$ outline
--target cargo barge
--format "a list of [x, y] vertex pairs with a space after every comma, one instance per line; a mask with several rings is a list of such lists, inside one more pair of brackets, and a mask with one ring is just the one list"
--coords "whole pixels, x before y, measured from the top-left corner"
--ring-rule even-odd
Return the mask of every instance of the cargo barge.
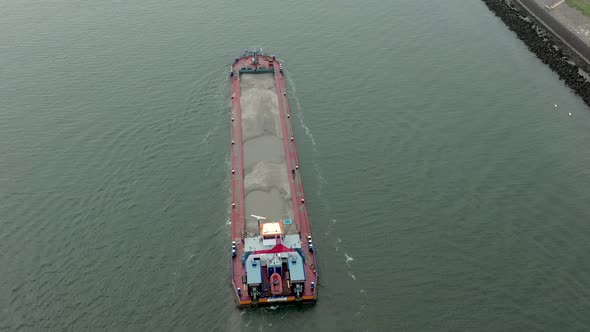
[[235, 295], [239, 306], [244, 307], [265, 304], [292, 303], [314, 303], [317, 298], [317, 282], [318, 278], [314, 245], [308, 218], [288, 99], [283, 66], [276, 57], [257, 50], [245, 50], [243, 54], [234, 60], [229, 73], [231, 85], [231, 198], [231, 217], [232, 227], [231, 250], [232, 282]]

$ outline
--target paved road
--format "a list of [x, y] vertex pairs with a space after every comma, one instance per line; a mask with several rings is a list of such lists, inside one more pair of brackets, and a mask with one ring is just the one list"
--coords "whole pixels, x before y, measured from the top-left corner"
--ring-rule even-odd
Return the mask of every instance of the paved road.
[[533, 0], [513, 0], [535, 16], [547, 27], [563, 41], [567, 44], [581, 57], [590, 65], [590, 46], [578, 38], [574, 33], [570, 31], [548, 13], [545, 9], [540, 6]]

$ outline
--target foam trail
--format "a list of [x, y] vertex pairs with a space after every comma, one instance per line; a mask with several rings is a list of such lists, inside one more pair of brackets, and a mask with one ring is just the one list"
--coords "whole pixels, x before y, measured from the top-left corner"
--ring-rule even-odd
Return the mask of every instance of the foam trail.
[[338, 251], [339, 251], [339, 245], [337, 245], [343, 241], [339, 238], [338, 237], [335, 245], [335, 250]]
[[[312, 150], [316, 153], [318, 152], [315, 139], [309, 127], [305, 123], [301, 105], [298, 99], [296, 92], [296, 86], [294, 80], [288, 75], [286, 75], [287, 79], [292, 91], [291, 96], [291, 100], [295, 100], [295, 107], [298, 113], [299, 122], [301, 126], [304, 130], [306, 135], [310, 140], [312, 144]], [[324, 186], [328, 184], [328, 182], [323, 176], [320, 168], [316, 161], [314, 161], [313, 166], [320, 181], [320, 185], [318, 187], [318, 196], [321, 196], [322, 190]]]
[[336, 219], [332, 219], [329, 226], [328, 227], [327, 231], [324, 234], [327, 236], [329, 236], [332, 232], [334, 230], [334, 226], [336, 222]]
[[320, 168], [318, 164], [314, 162], [314, 167], [316, 170], [318, 174], [319, 179], [321, 184], [327, 185], [328, 183], [328, 181], [322, 176]]
[[201, 143], [205, 144], [209, 144], [210, 143], [210, 139], [213, 134], [218, 131], [218, 129], [216, 125], [213, 129], [208, 131], [204, 136], [201, 141]]
[[295, 102], [296, 108], [298, 112], [299, 116], [299, 121], [309, 139], [310, 139], [313, 146], [314, 152], [317, 152], [316, 147], [315, 149], [316, 144], [315, 139], [308, 126], [305, 124], [301, 106], [296, 94], [296, 87], [294, 81], [289, 77], [291, 76], [287, 75], [287, 80], [292, 90], [292, 98]]
[[351, 266], [349, 262], [354, 260], [355, 259], [351, 257], [345, 253], [346, 261], [346, 263], [350, 268]]

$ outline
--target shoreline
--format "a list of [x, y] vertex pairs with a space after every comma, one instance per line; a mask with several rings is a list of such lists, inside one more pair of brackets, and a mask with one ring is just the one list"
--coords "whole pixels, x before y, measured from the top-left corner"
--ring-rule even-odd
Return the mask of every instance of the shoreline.
[[[541, 26], [553, 37], [555, 42], [564, 44], [572, 54], [569, 55], [573, 58], [580, 57], [575, 62], [581, 67], [585, 67], [585, 71], [588, 72], [588, 67], [590, 67], [590, 46], [587, 41], [584, 41], [570, 30], [571, 26], [568, 27], [568, 23], [561, 22], [539, 4], [538, 1], [532, 0], [509, 0], [518, 8], [527, 13], [529, 18], [533, 20], [537, 25]], [[563, 3], [562, 6], [568, 6], [567, 4]]]
[[509, 2], [501, 0], [482, 0], [489, 10], [502, 20], [507, 27], [516, 34], [519, 39], [524, 42], [528, 49], [532, 52], [544, 63], [555, 72], [564, 83], [590, 107], [590, 82], [585, 78], [584, 73], [590, 74], [590, 47], [574, 35], [565, 27], [553, 18], [535, 3], [529, 0], [513, 0]]

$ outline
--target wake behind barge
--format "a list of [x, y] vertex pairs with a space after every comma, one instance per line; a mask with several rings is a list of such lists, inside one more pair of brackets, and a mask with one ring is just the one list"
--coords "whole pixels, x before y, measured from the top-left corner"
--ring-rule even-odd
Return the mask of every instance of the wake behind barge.
[[257, 51], [246, 51], [232, 63], [230, 74], [231, 88], [231, 131], [232, 197], [231, 217], [232, 223], [232, 280], [234, 292], [240, 306], [289, 302], [312, 303], [317, 299], [317, 274], [315, 253], [307, 213], [287, 95], [283, 67], [276, 57]]

